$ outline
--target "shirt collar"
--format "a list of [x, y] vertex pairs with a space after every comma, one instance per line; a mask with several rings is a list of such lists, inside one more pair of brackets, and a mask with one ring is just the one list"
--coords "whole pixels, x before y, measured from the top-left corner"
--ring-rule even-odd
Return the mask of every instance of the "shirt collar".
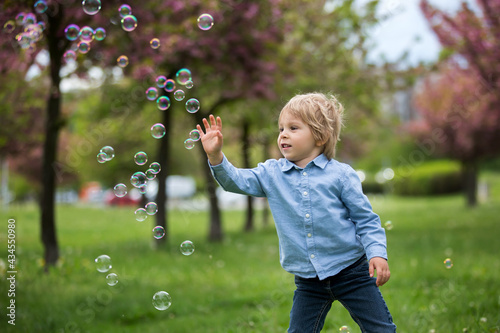
[[[329, 160], [324, 154], [320, 154], [314, 159], [310, 162], [309, 161], [308, 165], [312, 163], [319, 167], [319, 168], [324, 169], [329, 161]], [[282, 160], [284, 161], [281, 170], [284, 172], [291, 170], [293, 168], [298, 168], [294, 163], [284, 158]]]

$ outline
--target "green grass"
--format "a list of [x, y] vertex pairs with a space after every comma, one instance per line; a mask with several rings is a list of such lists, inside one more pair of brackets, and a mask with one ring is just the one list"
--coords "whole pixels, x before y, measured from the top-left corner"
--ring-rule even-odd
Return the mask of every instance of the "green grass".
[[[292, 277], [279, 266], [277, 238], [273, 225], [263, 227], [257, 217], [257, 232], [241, 233], [243, 212], [225, 212], [223, 220], [226, 236], [223, 242], [215, 244], [207, 241], [207, 215], [203, 212], [171, 211], [169, 222], [169, 246], [163, 250], [155, 250], [152, 245], [152, 218], [140, 223], [134, 220], [132, 208], [97, 208], [61, 205], [57, 209], [57, 226], [61, 257], [61, 263], [47, 273], [43, 273], [38, 211], [35, 207], [21, 206], [0, 213], [0, 257], [7, 265], [7, 219], [16, 219], [17, 284], [16, 289], [16, 327], [8, 325], [5, 313], [8, 285], [5, 271], [0, 270], [1, 332], [286, 332], [294, 287]], [[394, 228], [387, 231], [391, 280], [381, 289], [400, 332], [464, 332], [498, 332], [500, 325], [500, 175], [488, 174], [487, 178], [493, 185], [490, 200], [473, 209], [465, 208], [462, 196], [447, 196], [432, 198], [371, 197], [372, 204], [383, 222], [391, 220]], [[323, 332], [337, 332], [342, 325], [350, 326], [352, 332], [360, 332], [346, 311], [336, 302], [327, 318]], [[111, 271], [119, 275], [119, 283], [113, 287], [106, 285], [105, 274], [96, 271], [93, 260], [100, 254], [108, 254], [114, 263]], [[167, 311], [158, 311], [151, 304], [153, 293], [165, 289], [172, 297], [172, 305]], [[177, 246], [186, 239], [192, 240], [197, 248], [192, 256], [183, 256]], [[453, 260], [454, 266], [447, 270], [442, 261], [448, 257]]]

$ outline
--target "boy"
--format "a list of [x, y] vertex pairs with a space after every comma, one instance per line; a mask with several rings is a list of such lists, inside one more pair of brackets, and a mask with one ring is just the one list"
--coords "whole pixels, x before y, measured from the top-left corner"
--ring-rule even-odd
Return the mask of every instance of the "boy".
[[294, 96], [283, 108], [279, 117], [279, 127], [278, 146], [284, 158], [277, 160], [268, 160], [252, 169], [238, 169], [229, 162], [222, 152], [223, 139], [221, 118], [210, 115], [209, 120], [203, 119], [205, 133], [198, 124], [202, 143], [215, 179], [226, 191], [267, 198], [273, 215], [279, 240], [281, 266], [287, 271], [295, 275], [295, 289], [288, 332], [320, 332], [333, 301], [338, 300], [344, 305], [363, 332], [395, 332], [396, 327], [378, 287], [387, 282], [390, 276], [387, 258], [385, 233], [378, 216], [373, 212], [367, 197], [363, 194], [360, 181], [355, 171], [349, 166], [333, 159], [342, 124], [343, 107], [334, 96], [327, 96], [318, 92]]

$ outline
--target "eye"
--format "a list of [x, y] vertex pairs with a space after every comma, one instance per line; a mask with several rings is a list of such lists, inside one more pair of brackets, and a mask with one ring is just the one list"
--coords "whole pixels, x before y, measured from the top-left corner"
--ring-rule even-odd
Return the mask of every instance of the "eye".
[[290, 128], [291, 130], [295, 130], [299, 128], [295, 126], [291, 126]]
[[283, 132], [284, 129], [280, 127], [279, 130], [279, 132]]

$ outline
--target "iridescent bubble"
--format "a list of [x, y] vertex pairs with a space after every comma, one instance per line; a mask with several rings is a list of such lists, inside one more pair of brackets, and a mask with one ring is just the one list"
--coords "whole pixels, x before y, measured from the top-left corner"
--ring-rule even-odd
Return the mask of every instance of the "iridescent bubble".
[[118, 183], [120, 184], [115, 185], [114, 189], [114, 193], [116, 197], [124, 197], [127, 193], [127, 186], [124, 184], [122, 183]]
[[155, 174], [157, 174], [161, 171], [161, 167], [160, 163], [156, 162], [154, 162], [150, 164], [150, 169], [154, 171]]
[[83, 10], [86, 14], [90, 15], [94, 15], [96, 14], [100, 11], [101, 7], [101, 1], [99, 0], [83, 0], [82, 3]]
[[14, 20], [10, 20], [5, 23], [3, 28], [5, 33], [12, 33], [15, 29], [15, 22]]
[[102, 273], [109, 271], [112, 268], [111, 259], [108, 255], [99, 255], [95, 260], [97, 270]]
[[151, 48], [156, 49], [158, 49], [160, 46], [160, 40], [157, 38], [153, 38], [152, 40], [151, 38], [150, 44]]
[[346, 333], [350, 333], [350, 330], [348, 326], [342, 326], [339, 328], [339, 332]]
[[184, 143], [185, 148], [189, 150], [193, 149], [195, 145], [195, 141], [193, 141], [193, 140], [189, 138], [185, 140]]
[[76, 52], [75, 52], [72, 50], [67, 50], [63, 55], [63, 59], [64, 59], [66, 63], [68, 63], [76, 60], [77, 57]]
[[171, 297], [167, 292], [163, 291], [159, 291], [153, 295], [152, 303], [154, 307], [158, 310], [163, 311], [167, 309], [171, 306], [172, 300], [171, 302]]
[[146, 153], [141, 151], [139, 152], [137, 152], [134, 156], [134, 160], [137, 165], [143, 165], [147, 163], [148, 158]]
[[387, 230], [391, 230], [393, 227], [393, 225], [391, 221], [386, 221], [384, 225], [384, 228]]
[[164, 237], [165, 235], [165, 231], [163, 227], [161, 226], [155, 226], [152, 231], [155, 239], [160, 239]]
[[146, 194], [147, 186], [148, 185], [143, 185], [138, 188], [139, 189], [139, 193], [142, 194]]
[[145, 173], [148, 180], [152, 180], [156, 178], [156, 174], [155, 174], [154, 170], [150, 169], [147, 169]]
[[35, 11], [39, 14], [41, 14], [45, 13], [48, 7], [46, 1], [44, 0], [39, 0], [35, 2], [34, 7]]
[[111, 273], [106, 276], [106, 281], [109, 286], [115, 286], [118, 282], [118, 277], [116, 273]]
[[24, 33], [26, 33], [29, 37], [31, 41], [31, 43], [34, 43], [40, 40], [43, 36], [43, 32], [41, 26], [37, 24], [29, 24], [31, 25], [27, 25], [24, 29]]
[[136, 29], [137, 25], [137, 20], [135, 16], [131, 15], [127, 15], [123, 17], [121, 21], [122, 29], [128, 32], [130, 32]]
[[194, 245], [191, 241], [187, 240], [183, 242], [182, 242], [180, 246], [180, 250], [182, 254], [187, 256], [193, 254], [193, 253], [195, 249]]
[[170, 99], [166, 96], [160, 96], [157, 100], [157, 105], [158, 109], [163, 110], [161, 111], [167, 110], [170, 106]]
[[162, 88], [164, 88], [166, 83], [167, 79], [165, 76], [161, 75], [157, 77], [156, 80], [157, 87]]
[[131, 183], [134, 187], [140, 188], [142, 186], [146, 185], [147, 179], [147, 178], [144, 172], [138, 171], [140, 172], [135, 172], [131, 177], [130, 179]]
[[158, 207], [156, 203], [154, 202], [150, 202], [145, 205], [145, 208], [148, 215], [153, 215], [157, 213], [158, 209]]
[[199, 141], [200, 139], [200, 132], [196, 129], [192, 129], [194, 130], [190, 131], [189, 135], [189, 139], [193, 140], [194, 141]]
[[164, 89], [168, 92], [172, 92], [175, 88], [175, 81], [173, 79], [170, 79], [166, 80]]
[[174, 92], [174, 97], [177, 101], [181, 101], [185, 98], [185, 94], [183, 90], [178, 90]]
[[78, 44], [78, 49], [79, 53], [84, 54], [88, 53], [89, 52], [91, 47], [89, 42], [84, 41], [80, 41]]
[[145, 209], [143, 208], [138, 208], [135, 212], [135, 219], [140, 222], [142, 222], [147, 219], [148, 215]]
[[88, 26], [85, 26], [80, 29], [79, 36], [80, 40], [88, 42], [91, 42], [94, 38], [94, 29]]
[[214, 23], [213, 17], [209, 14], [205, 14], [207, 13], [200, 15], [197, 20], [198, 24], [198, 26], [200, 29], [205, 31], [211, 29]]
[[31, 24], [35, 24], [37, 22], [35, 14], [31, 13], [27, 13], [24, 18], [23, 21], [23, 25], [26, 26]]
[[129, 60], [127, 56], [123, 55], [122, 55], [117, 58], [117, 65], [122, 68], [126, 67], [129, 63]]
[[162, 138], [165, 135], [166, 131], [165, 127], [163, 124], [159, 123], [155, 124], [151, 127], [151, 133], [153, 137], [153, 138], [158, 139]]
[[192, 75], [190, 70], [186, 68], [181, 68], [183, 69], [178, 70], [176, 74], [176, 81], [181, 85], [186, 85], [187, 82], [192, 80]]
[[110, 161], [111, 160], [115, 157], [115, 153], [114, 148], [113, 148], [110, 146], [105, 146], [101, 148], [100, 151], [101, 152], [105, 154], [106, 154], [106, 161]]
[[193, 113], [197, 112], [200, 108], [200, 103], [196, 98], [192, 98], [186, 101], [186, 109], [189, 113]]
[[107, 160], [107, 155], [105, 153], [101, 152], [100, 151], [97, 155], [97, 161], [102, 164], [103, 162], [104, 164]]
[[185, 85], [185, 86], [187, 89], [191, 89], [194, 85], [193, 81], [192, 80], [188, 80]]
[[46, 27], [46, 25], [44, 21], [39, 21], [38, 23], [37, 21], [37, 25], [39, 25], [42, 31], [44, 31]]
[[149, 87], [146, 91], [146, 98], [151, 101], [153, 101], [157, 99], [158, 95], [158, 90], [154, 87]]
[[96, 40], [101, 41], [105, 39], [106, 35], [106, 30], [104, 28], [100, 27], [96, 28], [94, 34]]
[[453, 263], [451, 259], [450, 258], [446, 258], [444, 261], [444, 264], [447, 269], [451, 269], [453, 267]]
[[128, 15], [131, 15], [132, 13], [131, 5], [130, 7], [128, 4], [124, 4], [120, 6], [118, 10], [120, 17], [123, 18]]
[[28, 49], [31, 45], [32, 40], [31, 39], [28, 33], [21, 33], [15, 36], [19, 46], [23, 49]]
[[65, 29], [65, 33], [66, 39], [68, 39], [70, 41], [74, 41], [79, 37], [80, 29], [78, 25], [74, 24], [69, 24]]

